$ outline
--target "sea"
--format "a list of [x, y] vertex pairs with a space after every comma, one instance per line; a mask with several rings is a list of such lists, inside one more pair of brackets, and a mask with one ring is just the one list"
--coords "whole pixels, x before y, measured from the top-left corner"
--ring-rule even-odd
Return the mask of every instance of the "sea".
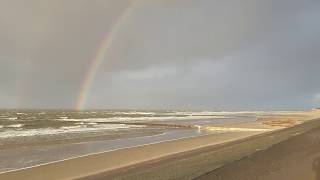
[[0, 112], [0, 173], [31, 167], [77, 157], [103, 152], [155, 143], [216, 133], [226, 133], [225, 130], [207, 131], [202, 127], [231, 123], [253, 122], [257, 120], [257, 114], [261, 114], [261, 112], [238, 112], [192, 111], [181, 111], [163, 110], [159, 111], [141, 110], [87, 110], [83, 111], [67, 110], [41, 110], [19, 109], [2, 109]]

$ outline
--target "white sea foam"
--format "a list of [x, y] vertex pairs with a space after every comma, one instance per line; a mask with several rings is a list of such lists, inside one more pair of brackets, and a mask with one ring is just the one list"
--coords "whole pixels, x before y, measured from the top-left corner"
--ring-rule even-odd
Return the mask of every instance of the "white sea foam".
[[94, 123], [101, 122], [140, 122], [157, 121], [161, 121], [180, 120], [190, 120], [207, 119], [226, 118], [228, 117], [220, 116], [194, 116], [190, 115], [188, 116], [170, 116], [152, 117], [119, 117], [101, 118], [96, 118], [78, 119], [59, 119], [57, 120], [64, 121], [83, 122], [96, 122]]
[[[169, 111], [167, 112], [162, 112], [158, 113], [152, 112], [135, 112], [138, 114], [153, 114], [157, 115], [176, 116], [215, 116], [219, 116], [221, 117], [231, 115], [242, 115], [246, 114], [250, 115], [263, 114], [277, 113], [273, 111], [272, 112], [270, 111]], [[131, 113], [134, 114], [136, 113]], [[281, 111], [280, 113], [282, 113]], [[124, 112], [123, 114], [125, 114]]]
[[134, 111], [130, 111], [128, 112], [112, 112], [112, 114], [128, 115], [154, 115], [157, 113], [155, 112], [144, 112]]
[[277, 113], [273, 111], [272, 112], [270, 111], [201, 111], [197, 112], [187, 111], [177, 111], [175, 112], [170, 112], [167, 114], [184, 115], [201, 116], [205, 115], [206, 116], [219, 116], [236, 115], [242, 115], [246, 114], [251, 115], [260, 114], [264, 114]]
[[150, 116], [157, 115], [164, 115], [169, 116], [167, 115], [176, 116], [180, 115], [189, 116], [217, 116], [243, 114], [251, 114], [266, 113], [270, 113], [266, 111], [172, 111], [162, 112], [138, 111], [108, 111], [105, 113], [116, 115], [152, 115]]
[[98, 123], [94, 122], [78, 122], [74, 124], [78, 125], [87, 126], [98, 125]]
[[66, 130], [70, 130], [75, 129], [79, 130], [83, 128], [85, 128], [85, 126], [78, 125], [76, 126], [63, 126], [58, 129]]
[[24, 126], [24, 124], [11, 124], [13, 125], [8, 125], [4, 127], [13, 128], [20, 128]]
[[47, 128], [33, 129], [13, 130], [8, 130], [1, 132], [0, 133], [0, 138], [21, 137], [33, 136], [42, 135], [47, 135], [60, 134], [67, 133], [88, 132], [92, 131], [109, 130], [125, 129], [132, 128], [141, 128], [146, 126], [140, 125], [135, 125], [115, 124], [104, 124], [102, 125], [95, 125], [91, 127], [84, 126], [80, 125], [74, 126], [64, 126], [60, 128]]
[[7, 120], [17, 120], [17, 117], [8, 117]]
[[83, 122], [79, 122], [74, 124], [81, 125], [85, 125], [87, 123]]

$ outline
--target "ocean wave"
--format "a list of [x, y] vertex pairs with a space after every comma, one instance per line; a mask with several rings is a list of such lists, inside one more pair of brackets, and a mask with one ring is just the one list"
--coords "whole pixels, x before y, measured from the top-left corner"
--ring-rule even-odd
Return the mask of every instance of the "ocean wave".
[[[118, 115], [116, 114], [123, 115], [146, 115], [153, 116], [157, 115], [158, 116], [219, 116], [221, 117], [231, 115], [243, 115], [247, 114], [248, 115], [265, 114], [269, 114], [272, 111], [167, 111], [153, 112], [145, 111], [147, 112], [139, 111], [120, 112], [122, 111], [118, 112], [107, 112], [114, 115]], [[273, 113], [277, 113], [273, 111], [272, 112]]]
[[[247, 114], [252, 114], [265, 113], [269, 113], [266, 111], [102, 111], [104, 112], [99, 112], [104, 114], [119, 115], [129, 115], [148, 116], [150, 117], [155, 116], [196, 116], [219, 116], [228, 115]], [[81, 114], [86, 114], [97, 113], [95, 112], [86, 111], [82, 112], [78, 112]]]
[[229, 117], [219, 116], [193, 116], [189, 115], [191, 116], [169, 116], [151, 117], [119, 117], [101, 118], [96, 118], [78, 119], [58, 119], [56, 120], [63, 121], [84, 122], [93, 122], [97, 123], [102, 122], [140, 122], [157, 121], [161, 121], [180, 120], [191, 120], [208, 119], [227, 118]]
[[34, 129], [12, 130], [8, 130], [1, 132], [0, 133], [0, 138], [23, 137], [33, 136], [44, 135], [65, 134], [69, 133], [88, 132], [104, 130], [115, 130], [122, 129], [137, 128], [141, 128], [146, 126], [140, 125], [135, 125], [115, 124], [104, 124], [102, 125], [97, 125], [90, 127], [83, 126], [79, 125], [75, 126], [65, 126], [58, 128], [46, 128]]
[[118, 115], [116, 114], [123, 115], [154, 115], [158, 113], [154, 112], [144, 112], [134, 111], [131, 111], [127, 112], [112, 112], [112, 114]]
[[11, 125], [7, 125], [4, 127], [11, 128], [20, 128], [24, 126], [24, 124], [13, 124]]

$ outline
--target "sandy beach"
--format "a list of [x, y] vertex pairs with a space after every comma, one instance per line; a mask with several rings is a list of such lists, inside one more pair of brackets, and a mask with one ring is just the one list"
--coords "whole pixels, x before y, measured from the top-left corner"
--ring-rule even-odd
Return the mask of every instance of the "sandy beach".
[[[300, 123], [292, 123], [291, 128], [282, 129], [278, 127], [279, 123], [277, 123], [277, 127], [269, 131], [256, 131], [255, 129], [270, 126], [263, 123], [251, 123], [244, 125], [243, 123], [228, 125], [228, 128], [234, 128], [234, 132], [206, 135], [189, 138], [184, 138], [172, 141], [167, 141], [159, 143], [151, 144], [94, 154], [47, 164], [10, 172], [0, 174], [0, 179], [28, 179], [32, 180], [43, 179], [137, 179], [149, 179], [152, 177], [157, 177], [157, 179], [191, 179], [200, 177], [207, 173], [232, 162], [260, 151], [280, 142], [284, 141], [298, 134], [304, 133], [320, 126], [320, 121], [316, 120], [309, 120], [315, 118], [317, 114], [312, 113], [308, 113], [298, 118]], [[291, 114], [289, 115], [282, 115], [281, 118], [286, 121], [297, 115]], [[218, 126], [214, 128], [226, 128], [226, 126]], [[276, 116], [277, 122], [280, 116]], [[247, 129], [253, 129], [251, 132]]]

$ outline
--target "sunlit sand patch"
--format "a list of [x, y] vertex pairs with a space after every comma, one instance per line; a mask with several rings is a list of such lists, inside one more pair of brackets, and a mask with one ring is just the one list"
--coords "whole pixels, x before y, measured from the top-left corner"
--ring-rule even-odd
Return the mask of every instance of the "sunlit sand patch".
[[254, 132], [271, 131], [271, 129], [254, 128], [246, 128], [230, 127], [218, 127], [211, 126], [207, 127], [200, 128], [202, 129], [210, 131], [226, 131], [231, 132], [229, 131], [242, 132]]
[[299, 112], [291, 112], [279, 114], [261, 115], [257, 117], [257, 122], [269, 126], [273, 128], [285, 128], [292, 127], [294, 126], [313, 119], [318, 118], [320, 117], [320, 111], [316, 110], [311, 110], [313, 111]]
[[299, 115], [301, 116], [287, 115], [282, 115], [284, 116], [266, 117], [260, 117], [258, 118], [258, 122], [263, 123], [261, 124], [267, 125], [273, 127], [285, 128], [294, 126], [302, 123], [307, 120], [308, 120], [308, 118], [307, 116]]
[[302, 123], [304, 122], [296, 119], [275, 119], [273, 120], [263, 122], [263, 124], [271, 126], [282, 127], [286, 128], [287, 127], [291, 127]]

